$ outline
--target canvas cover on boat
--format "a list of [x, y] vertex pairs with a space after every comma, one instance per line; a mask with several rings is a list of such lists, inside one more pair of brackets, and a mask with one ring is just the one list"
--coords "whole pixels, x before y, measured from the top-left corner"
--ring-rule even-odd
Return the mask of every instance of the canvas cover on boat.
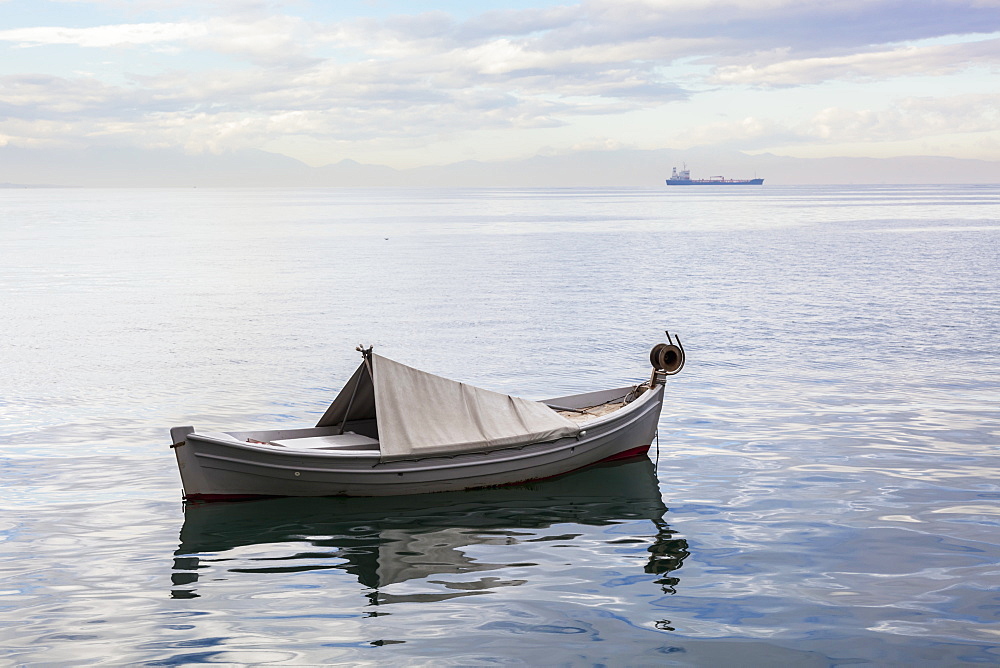
[[362, 364], [317, 424], [318, 427], [339, 425], [346, 417], [351, 420], [376, 417], [382, 460], [390, 460], [442, 454], [455, 454], [548, 441], [579, 434], [580, 427], [543, 404], [487, 390], [430, 374], [375, 354], [371, 356], [373, 379]]

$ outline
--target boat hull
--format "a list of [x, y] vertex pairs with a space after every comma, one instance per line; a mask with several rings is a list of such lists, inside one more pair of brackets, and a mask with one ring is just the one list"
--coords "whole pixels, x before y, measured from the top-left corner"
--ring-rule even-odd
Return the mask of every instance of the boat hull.
[[[375, 451], [301, 451], [190, 432], [174, 446], [186, 498], [207, 500], [277, 496], [389, 496], [450, 491], [508, 485], [554, 477], [601, 462], [645, 454], [655, 435], [663, 401], [663, 385], [658, 385], [615, 413], [585, 424], [580, 436], [490, 451], [383, 462]], [[553, 399], [550, 404], [581, 408], [594, 398], [617, 390]]]
[[751, 179], [740, 180], [734, 179], [720, 180], [702, 179], [666, 179], [666, 185], [763, 185], [764, 178]]

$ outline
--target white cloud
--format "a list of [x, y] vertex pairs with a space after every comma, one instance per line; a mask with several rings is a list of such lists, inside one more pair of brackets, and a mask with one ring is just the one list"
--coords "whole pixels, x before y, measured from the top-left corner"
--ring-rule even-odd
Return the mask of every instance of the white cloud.
[[[882, 79], [904, 76], [946, 75], [977, 65], [1000, 66], [1000, 39], [992, 39], [948, 45], [938, 45], [921, 47], [905, 46], [888, 50], [858, 53], [832, 57], [782, 60], [769, 63], [719, 67], [710, 78], [709, 83], [768, 86], [808, 85], [830, 80], [859, 78]], [[787, 50], [757, 55], [763, 61], [778, 59], [787, 54]]]
[[775, 141], [776, 137], [788, 135], [788, 130], [779, 123], [768, 119], [752, 116], [748, 116], [735, 121], [724, 121], [699, 125], [684, 131], [683, 141], [686, 146], [704, 146], [708, 145], [752, 147], [756, 147], [761, 144], [767, 145]]
[[23, 28], [0, 31], [0, 41], [11, 42], [23, 48], [57, 45], [69, 45], [95, 49], [169, 45], [236, 56], [261, 64], [300, 62], [305, 58], [304, 49], [312, 45], [312, 31], [306, 22], [299, 18], [280, 16], [238, 21], [226, 18], [214, 18], [199, 22], [118, 24], [84, 28], [44, 27]]
[[[309, 21], [269, 2], [214, 2], [212, 15], [187, 0], [149, 0], [142, 9], [178, 10], [193, 18], [147, 22], [85, 27], [31, 27], [0, 30], [0, 42], [37, 54], [49, 46], [71, 45], [98, 51], [93, 60], [113, 62], [103, 72], [96, 62], [66, 64], [60, 76], [49, 72], [0, 78], [0, 118], [22, 120], [6, 134], [29, 142], [32, 118], [48, 123], [38, 136], [99, 137], [154, 144], [170, 143], [218, 150], [279, 141], [282, 136], [329, 141], [431, 141], [463, 133], [565, 127], [587, 118], [587, 130], [566, 138], [565, 148], [597, 136], [615, 142], [613, 125], [600, 131], [595, 118], [639, 110], [654, 110], [712, 88], [785, 88], [848, 79], [862, 84], [915, 74], [947, 77], [970, 67], [996, 67], [1000, 43], [995, 37], [950, 44], [926, 43], [972, 32], [1000, 30], [1000, 14], [994, 4], [969, 0], [859, 0], [818, 4], [810, 0], [594, 0], [560, 7], [491, 11], [462, 22], [439, 10], [381, 20]], [[798, 122], [756, 108], [740, 121], [695, 125], [683, 132], [686, 141], [754, 148], [775, 140], [835, 142], [843, 138], [931, 132], [951, 113], [972, 129], [991, 117], [985, 98], [976, 113], [910, 98], [877, 112], [849, 111], [849, 105], [818, 112], [818, 103], [804, 102]], [[133, 52], [156, 54], [129, 73]]]
[[208, 30], [189, 40], [191, 47], [205, 51], [212, 51], [240, 57], [262, 65], [296, 65], [303, 66], [320, 60], [307, 54], [314, 43], [313, 29], [303, 20], [295, 17], [277, 16], [248, 21], [236, 22], [222, 18], [211, 19], [205, 24]]
[[595, 138], [575, 144], [570, 147], [570, 151], [584, 151], [588, 152], [597, 151], [616, 151], [633, 148], [632, 146], [626, 144], [615, 138]]
[[53, 45], [73, 45], [90, 48], [105, 48], [142, 45], [183, 41], [202, 38], [210, 33], [207, 24], [164, 23], [140, 23], [132, 24], [109, 25], [83, 28], [55, 27], [37, 27], [13, 29], [0, 31], [0, 41], [12, 42], [22, 47]]
[[750, 116], [737, 120], [699, 125], [685, 132], [684, 140], [688, 146], [709, 145], [738, 147], [751, 150], [760, 150], [776, 146], [788, 147], [796, 145], [877, 143], [896, 142], [958, 134], [990, 133], [1000, 128], [1000, 93], [958, 95], [951, 97], [911, 97], [900, 100], [882, 109], [851, 109], [843, 107], [828, 107], [801, 121], [788, 120], [780, 121]]
[[804, 138], [818, 139], [827, 142], [864, 142], [891, 141], [950, 134], [991, 132], [1000, 127], [1000, 94], [970, 94], [944, 98], [918, 97], [904, 99], [884, 110], [851, 110], [840, 108], [824, 109], [801, 128], [800, 133]]

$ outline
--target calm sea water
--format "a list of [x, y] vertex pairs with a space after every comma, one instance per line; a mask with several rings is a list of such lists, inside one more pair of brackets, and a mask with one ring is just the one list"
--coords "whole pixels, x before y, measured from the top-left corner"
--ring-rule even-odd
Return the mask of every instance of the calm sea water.
[[[1000, 662], [1000, 187], [778, 187], [714, 190], [0, 190], [0, 663], [8, 665], [172, 664], [197, 663], [448, 665], [950, 665]], [[435, 373], [533, 399], [624, 384], [647, 377], [647, 352], [666, 330], [679, 334], [689, 354], [686, 370], [670, 380], [656, 450], [644, 459], [519, 488], [374, 501], [334, 499], [183, 505], [167, 429], [184, 423], [211, 430], [312, 425], [357, 364], [356, 344]]]

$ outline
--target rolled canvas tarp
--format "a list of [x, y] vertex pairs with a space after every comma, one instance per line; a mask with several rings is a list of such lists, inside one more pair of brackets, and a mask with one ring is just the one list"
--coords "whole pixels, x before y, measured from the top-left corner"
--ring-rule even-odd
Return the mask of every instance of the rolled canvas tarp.
[[[370, 416], [372, 404], [377, 419], [382, 460], [388, 460], [479, 451], [554, 440], [579, 434], [580, 427], [543, 404], [487, 390], [430, 374], [375, 354], [371, 356], [373, 380], [362, 365], [337, 397], [317, 426], [332, 426], [343, 420], [347, 410], [347, 403], [351, 403], [350, 419]], [[351, 393], [355, 393], [354, 403], [350, 401]]]

